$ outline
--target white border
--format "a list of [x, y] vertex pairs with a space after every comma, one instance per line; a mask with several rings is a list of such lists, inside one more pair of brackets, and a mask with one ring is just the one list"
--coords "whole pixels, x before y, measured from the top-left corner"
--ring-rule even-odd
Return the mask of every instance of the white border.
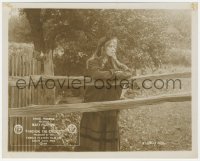
[[172, 2], [198, 2], [198, 0], [2, 0], [2, 2], [14, 2], [12, 3], [17, 2], [35, 2], [33, 3], [37, 2], [42, 3], [40, 2], [51, 3], [56, 3], [61, 2], [68, 3], [70, 2], [77, 3], [81, 2], [86, 3], [99, 3], [97, 2], [104, 3], [144, 3], [148, 2], [152, 3], [156, 2], [160, 3], [167, 2], [167, 3]]
[[[192, 148], [194, 152], [183, 151], [185, 152], [103, 152], [105, 153], [97, 152], [91, 152], [87, 153], [81, 152], [57, 152], [53, 153], [45, 152], [33, 152], [35, 153], [29, 152], [6, 152], [7, 147], [6, 144], [7, 136], [5, 133], [7, 134], [6, 130], [3, 131], [3, 141], [5, 147], [3, 150], [3, 156], [6, 157], [28, 158], [31, 157], [60, 158], [60, 157], [65, 158], [75, 158], [79, 157], [84, 158], [114, 158], [155, 158], [188, 158], [197, 156], [197, 136], [194, 136], [194, 134], [197, 134], [197, 110], [197, 97], [197, 93], [196, 89], [197, 85], [197, 46], [198, 48], [197, 39], [197, 25], [195, 25], [195, 29], [193, 25], [193, 34], [192, 40], [193, 40], [192, 51], [192, 92], [193, 90], [192, 105], [193, 108], [192, 113], [192, 118], [193, 136], [192, 138], [193, 144]], [[101, 5], [105, 5], [106, 8], [130, 8], [133, 4], [137, 9], [141, 8], [149, 9], [148, 5], [153, 5], [153, 7], [150, 7], [152, 9], [158, 9], [160, 4], [162, 9], [166, 8], [181, 9], [190, 9], [190, 5], [182, 3], [175, 3], [171, 4], [167, 3], [166, 4], [162, 3], [157, 4], [153, 3], [144, 3], [140, 4], [140, 3], [135, 4], [131, 3], [127, 3], [122, 5], [122, 3], [113, 3], [115, 4], [108, 3], [108, 5], [103, 3], [91, 3], [93, 4], [86, 3], [82, 3], [81, 6], [77, 3], [74, 4], [68, 3], [67, 8], [72, 5], [79, 5], [78, 9], [83, 7], [88, 8], [88, 6], [93, 7], [98, 6], [95, 8], [102, 8]], [[3, 129], [6, 129], [7, 121], [7, 108], [5, 108], [8, 103], [6, 97], [8, 94], [8, 88], [7, 84], [8, 80], [8, 71], [7, 73], [8, 68], [5, 68], [7, 64], [7, 54], [3, 54], [3, 68], [4, 66], [3, 73], [3, 92], [4, 96], [3, 103]], [[4, 15], [6, 10], [7, 9], [3, 8], [4, 12], [3, 18], [3, 26], [4, 30], [3, 34], [4, 40], [3, 45], [4, 49], [4, 53], [7, 53], [7, 29], [7, 22]], [[25, 3], [30, 7], [40, 7], [43, 5], [48, 8], [55, 8], [55, 4], [34, 3], [30, 4]], [[193, 24], [197, 22], [197, 13], [196, 10], [193, 14]], [[60, 9], [65, 6], [61, 3], [58, 3]], [[23, 4], [18, 3], [14, 6], [17, 7], [24, 5]], [[193, 53], [195, 48], [195, 54]], [[33, 154], [33, 156], [30, 155]]]
[[105, 3], [101, 2], [89, 3], [85, 2], [75, 3], [70, 2], [66, 3], [42, 3], [42, 2], [40, 3], [5, 3], [5, 5], [8, 4], [9, 7], [14, 8], [42, 8], [50, 8], [71, 9], [103, 9], [101, 8], [108, 9], [149, 9], [177, 9], [175, 10], [182, 9], [186, 9], [190, 10], [191, 8], [191, 3], [176, 3], [178, 2], [170, 3], [148, 3], [150, 2], [144, 3], [125, 3], [121, 2], [113, 3]]

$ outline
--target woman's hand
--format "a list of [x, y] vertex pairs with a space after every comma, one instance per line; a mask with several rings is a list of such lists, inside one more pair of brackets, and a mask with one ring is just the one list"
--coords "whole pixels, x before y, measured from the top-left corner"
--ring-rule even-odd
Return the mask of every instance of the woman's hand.
[[122, 69], [126, 71], [130, 71], [130, 70], [126, 65], [122, 64], [121, 67]]
[[115, 62], [118, 66], [119, 67], [123, 70], [126, 71], [130, 71], [130, 69], [124, 64], [120, 62], [119, 61], [116, 56], [116, 54], [113, 54], [112, 57], [113, 62], [114, 60], [114, 64]]
[[123, 74], [123, 71], [115, 71], [115, 74], [118, 75]]
[[122, 79], [126, 79], [131, 77], [131, 73], [123, 71], [115, 71], [115, 73], [114, 73], [117, 78]]

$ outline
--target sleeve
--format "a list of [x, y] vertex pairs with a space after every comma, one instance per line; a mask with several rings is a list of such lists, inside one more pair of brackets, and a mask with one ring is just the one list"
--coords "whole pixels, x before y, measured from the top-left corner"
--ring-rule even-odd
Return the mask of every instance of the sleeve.
[[119, 72], [115, 74], [118, 79], [126, 79], [131, 77], [132, 76], [131, 71], [125, 64], [120, 63], [121, 72]]
[[97, 59], [93, 59], [95, 60], [92, 60], [88, 62], [88, 66], [89, 74], [91, 74], [91, 78], [92, 77], [95, 79], [109, 79], [113, 78], [114, 74], [114, 70], [110, 70], [106, 71], [102, 70], [101, 69], [99, 65], [99, 63]]

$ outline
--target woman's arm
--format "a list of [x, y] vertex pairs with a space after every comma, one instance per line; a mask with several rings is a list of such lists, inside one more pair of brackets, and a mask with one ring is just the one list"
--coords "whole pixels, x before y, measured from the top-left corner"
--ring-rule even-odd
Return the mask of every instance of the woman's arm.
[[99, 65], [99, 63], [97, 59], [95, 59], [88, 62], [88, 68], [89, 72], [94, 79], [112, 79], [114, 76], [114, 70], [107, 70], [109, 71], [101, 70], [101, 69]]
[[115, 78], [122, 79], [126, 79], [131, 77], [131, 70], [125, 65], [121, 63], [122, 67], [121, 65], [121, 70], [119, 71], [117, 71], [113, 69], [105, 71], [106, 70], [101, 70], [100, 65], [99, 67], [99, 63], [97, 59], [95, 59], [88, 62], [88, 66], [89, 72], [94, 79], [111, 79], [117, 77]]
[[120, 62], [116, 59], [116, 62], [120, 68], [120, 71], [116, 71], [115, 74], [117, 78], [122, 79], [126, 79], [131, 77], [132, 75], [131, 70], [124, 64]]
[[110, 60], [114, 63], [112, 64], [116, 64], [118, 66], [119, 70], [120, 71], [117, 71], [114, 73], [117, 78], [120, 79], [125, 79], [130, 78], [132, 74], [131, 75], [131, 70], [128, 68], [129, 67], [119, 61], [116, 56], [117, 55], [113, 55], [112, 59]]

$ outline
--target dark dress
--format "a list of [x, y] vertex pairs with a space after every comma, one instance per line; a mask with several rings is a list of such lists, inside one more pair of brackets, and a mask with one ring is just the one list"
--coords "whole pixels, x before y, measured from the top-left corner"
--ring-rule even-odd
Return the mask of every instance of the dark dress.
[[[120, 136], [119, 135], [118, 118], [119, 110], [108, 110], [110, 111], [96, 112], [87, 112], [83, 113], [81, 121], [80, 130], [80, 146], [78, 147], [78, 151], [118, 151], [120, 146], [119, 143]], [[98, 89], [93, 86], [89, 86], [86, 90], [84, 98], [85, 102], [95, 102], [108, 101], [119, 100], [121, 95], [122, 90], [120, 86], [113, 87], [109, 89], [106, 88]], [[112, 64], [109, 60], [102, 69], [102, 62], [100, 58], [96, 58], [88, 63], [89, 75], [95, 79], [111, 79], [115, 76], [112, 71], [114, 70]], [[125, 70], [123, 74], [125, 78], [131, 73], [126, 71]]]

